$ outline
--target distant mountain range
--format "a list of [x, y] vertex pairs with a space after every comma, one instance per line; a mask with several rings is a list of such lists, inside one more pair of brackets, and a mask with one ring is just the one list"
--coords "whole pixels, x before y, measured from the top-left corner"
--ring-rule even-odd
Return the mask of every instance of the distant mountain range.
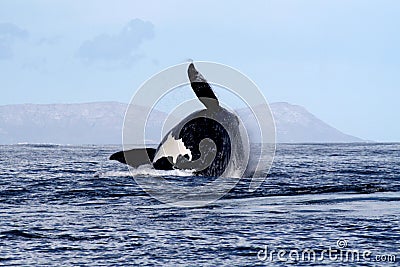
[[270, 105], [275, 121], [277, 138], [278, 142], [290, 143], [309, 142], [313, 143], [314, 142], [360, 142], [367, 141], [357, 137], [346, 134], [331, 126], [319, 119], [308, 111], [303, 107], [298, 105], [294, 105], [284, 102], [278, 102], [270, 104]]
[[[94, 103], [71, 104], [24, 104], [0, 106], [0, 144], [33, 143], [79, 144], [120, 144], [122, 139], [122, 125], [127, 104], [115, 102], [92, 102]], [[359, 142], [364, 140], [353, 136], [345, 134], [325, 123], [300, 106], [282, 102], [270, 104], [276, 125], [277, 141], [287, 143], [312, 142]], [[155, 143], [159, 142], [161, 124], [168, 114], [158, 111], [153, 111], [148, 123], [149, 139]], [[239, 110], [240, 117], [244, 117], [250, 114], [245, 110]]]

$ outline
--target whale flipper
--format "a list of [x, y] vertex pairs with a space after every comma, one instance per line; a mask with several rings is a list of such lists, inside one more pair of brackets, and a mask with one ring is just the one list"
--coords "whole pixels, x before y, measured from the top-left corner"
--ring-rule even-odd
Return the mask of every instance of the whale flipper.
[[192, 88], [199, 100], [205, 105], [207, 109], [215, 109], [219, 106], [219, 102], [211, 87], [208, 83], [206, 79], [202, 76], [200, 72], [198, 72], [193, 63], [191, 63], [188, 68], [188, 74], [191, 85]]
[[124, 151], [120, 151], [115, 153], [111, 155], [109, 159], [111, 160], [115, 160], [128, 165], [136, 168], [136, 167], [147, 164], [152, 164], [155, 155], [156, 149], [152, 148], [141, 148], [139, 149], [135, 149]]

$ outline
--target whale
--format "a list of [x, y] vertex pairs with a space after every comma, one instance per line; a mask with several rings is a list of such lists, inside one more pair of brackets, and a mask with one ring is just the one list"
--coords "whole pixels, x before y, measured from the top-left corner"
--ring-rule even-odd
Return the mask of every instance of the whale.
[[204, 108], [200, 110], [195, 111], [182, 120], [169, 131], [165, 135], [157, 148], [142, 148], [116, 152], [110, 156], [110, 160], [115, 160], [135, 168], [149, 163], [154, 169], [161, 170], [171, 170], [175, 169], [186, 170], [192, 170], [194, 175], [199, 176], [241, 176], [236, 173], [243, 173], [243, 162], [246, 158], [244, 152], [243, 137], [240, 130], [240, 120], [234, 113], [221, 106], [218, 99], [211, 86], [204, 77], [195, 67], [193, 63], [189, 63], [187, 72], [190, 84], [192, 89], [199, 101], [203, 104]]

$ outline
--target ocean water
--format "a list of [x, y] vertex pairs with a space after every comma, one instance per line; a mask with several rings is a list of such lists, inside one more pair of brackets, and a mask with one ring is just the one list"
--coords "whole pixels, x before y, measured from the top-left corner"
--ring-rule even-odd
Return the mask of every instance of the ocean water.
[[[189, 208], [174, 207], [161, 203], [150, 196], [139, 187], [124, 165], [108, 160], [109, 155], [121, 148], [114, 146], [0, 145], [0, 265], [9, 266], [185, 266], [285, 266], [289, 265], [332, 266], [399, 266], [400, 258], [400, 144], [287, 144], [278, 145], [275, 160], [270, 172], [262, 186], [254, 192], [248, 192], [248, 179], [243, 179], [223, 198], [203, 207]], [[195, 181], [202, 178], [189, 176], [177, 171], [165, 172], [144, 168], [134, 174], [139, 178], [155, 179], [159, 177], [184, 181]]]

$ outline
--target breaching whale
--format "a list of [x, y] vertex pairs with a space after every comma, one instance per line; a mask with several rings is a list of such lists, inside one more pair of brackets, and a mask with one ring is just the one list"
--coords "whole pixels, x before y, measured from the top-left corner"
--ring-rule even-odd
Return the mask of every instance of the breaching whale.
[[196, 96], [206, 108], [194, 112], [185, 118], [169, 131], [164, 137], [156, 149], [152, 148], [135, 149], [117, 152], [110, 156], [110, 160], [116, 160], [122, 163], [135, 167], [146, 164], [151, 164], [155, 169], [162, 170], [182, 169], [183, 170], [193, 170], [194, 175], [205, 176], [229, 176], [236, 177], [238, 173], [243, 173], [243, 163], [246, 159], [242, 136], [239, 129], [240, 121], [236, 115], [221, 106], [210, 85], [200, 72], [197, 71], [193, 63], [188, 66], [188, 75], [191, 86]]

